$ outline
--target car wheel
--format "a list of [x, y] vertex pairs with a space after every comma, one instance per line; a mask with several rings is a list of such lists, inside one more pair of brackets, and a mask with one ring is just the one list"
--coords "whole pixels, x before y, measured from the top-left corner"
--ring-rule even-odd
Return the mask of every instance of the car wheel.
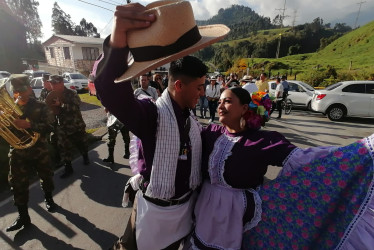
[[311, 100], [307, 105], [307, 111], [312, 111], [311, 104]]
[[342, 105], [333, 105], [328, 109], [326, 113], [327, 113], [328, 118], [333, 121], [340, 121], [345, 117], [346, 111], [345, 107]]

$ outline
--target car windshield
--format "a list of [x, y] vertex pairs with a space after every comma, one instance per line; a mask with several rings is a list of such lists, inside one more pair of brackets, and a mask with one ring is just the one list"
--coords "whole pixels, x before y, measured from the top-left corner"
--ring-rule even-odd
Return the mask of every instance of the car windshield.
[[298, 82], [298, 83], [308, 90], [310, 91], [314, 91], [314, 88], [308, 84], [303, 82]]
[[42, 77], [44, 73], [45, 74], [47, 72], [34, 72], [33, 75], [34, 79], [36, 77]]
[[80, 74], [70, 74], [71, 79], [87, 79], [84, 75]]
[[329, 86], [324, 89], [325, 90], [329, 90], [327, 91], [332, 90], [342, 85], [342, 83], [336, 83], [334, 84]]

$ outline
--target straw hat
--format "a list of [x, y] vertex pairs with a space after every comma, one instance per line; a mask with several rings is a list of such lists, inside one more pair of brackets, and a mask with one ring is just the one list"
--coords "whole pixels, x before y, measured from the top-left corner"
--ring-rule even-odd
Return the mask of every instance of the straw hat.
[[156, 21], [151, 24], [151, 26], [145, 29], [133, 30], [128, 32], [128, 46], [133, 56], [128, 69], [123, 75], [115, 80], [118, 82], [129, 80], [165, 64], [195, 52], [216, 42], [224, 38], [230, 30], [227, 26], [219, 24], [215, 25], [210, 25], [197, 27], [191, 5], [189, 1], [172, 1], [159, 1], [148, 4], [145, 12], [152, 13], [156, 16]]
[[251, 76], [249, 76], [245, 75], [241, 80], [241, 82], [248, 82], [252, 81], [253, 77]]

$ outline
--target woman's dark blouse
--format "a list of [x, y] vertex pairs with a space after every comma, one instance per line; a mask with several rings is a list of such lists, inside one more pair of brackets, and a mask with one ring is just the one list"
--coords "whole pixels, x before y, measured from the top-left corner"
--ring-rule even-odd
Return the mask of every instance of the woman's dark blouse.
[[235, 188], [245, 189], [254, 188], [263, 183], [263, 177], [266, 173], [269, 165], [278, 166], [282, 166], [283, 162], [296, 146], [290, 143], [284, 136], [277, 132], [273, 131], [254, 130], [249, 129], [242, 132], [233, 134], [228, 132], [225, 127], [214, 124], [213, 123], [203, 130], [202, 134], [203, 148], [202, 168], [204, 179], [209, 178], [208, 169], [209, 158], [218, 137], [225, 133], [226, 135], [234, 137], [241, 136], [242, 138], [236, 143], [232, 149], [232, 154], [226, 159], [225, 163], [224, 178], [227, 184]]

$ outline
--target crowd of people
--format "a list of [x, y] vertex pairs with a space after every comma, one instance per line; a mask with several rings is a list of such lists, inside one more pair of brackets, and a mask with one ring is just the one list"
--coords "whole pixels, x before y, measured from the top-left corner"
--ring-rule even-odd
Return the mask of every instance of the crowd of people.
[[[260, 79], [253, 84], [251, 75], [240, 79], [233, 73], [225, 80], [221, 75], [207, 79], [207, 66], [199, 59], [189, 55], [222, 39], [228, 34], [229, 29], [223, 25], [196, 26], [190, 2], [186, 1], [167, 2], [159, 1], [146, 6], [136, 3], [118, 6], [114, 16], [113, 33], [103, 42], [104, 55], [99, 60], [95, 69], [95, 84], [98, 95], [109, 116], [121, 123], [111, 132], [113, 141], [108, 145], [109, 157], [103, 160], [113, 163], [113, 149], [117, 132], [124, 128], [136, 136], [135, 144], [130, 146], [131, 152], [129, 164], [134, 174], [128, 181], [126, 192], [134, 205], [124, 233], [113, 245], [113, 249], [186, 249], [333, 249], [371, 249], [374, 241], [374, 163], [374, 136], [369, 137], [344, 147], [317, 147], [305, 149], [298, 148], [278, 132], [261, 130], [273, 109], [272, 99], [267, 92], [269, 87], [266, 74], [261, 74]], [[54, 124], [51, 112], [42, 102], [28, 101], [29, 95], [23, 93], [31, 90], [24, 79], [14, 76], [11, 80], [15, 93], [20, 93], [22, 102], [38, 104], [39, 108], [31, 109], [41, 114], [40, 109], [45, 109], [44, 115], [32, 115], [27, 106], [23, 105], [28, 122], [20, 122], [17, 126], [31, 129], [42, 134], [37, 142], [47, 143], [45, 138], [50, 131], [56, 131], [58, 147], [63, 150], [75, 143], [88, 164], [87, 148], [75, 141], [72, 135], [83, 136], [83, 125], [78, 115], [66, 117], [68, 111], [76, 112], [79, 101], [71, 91], [60, 91], [61, 76], [49, 76], [51, 89], [66, 94], [52, 98], [55, 115]], [[13, 184], [15, 203], [19, 208], [20, 216], [9, 230], [15, 230], [30, 223], [30, 218], [25, 213], [26, 206], [25, 188]], [[40, 178], [46, 197], [46, 204], [53, 202], [51, 195], [53, 189], [52, 172], [46, 171]], [[146, 72], [170, 62], [167, 84], [156, 74], [151, 84]], [[269, 165], [282, 167], [280, 174], [275, 180], [264, 183], [264, 176]], [[200, 101], [200, 114], [204, 119], [208, 107], [211, 124], [203, 128], [192, 112]], [[277, 79], [275, 104], [288, 93], [285, 79]], [[72, 173], [70, 154], [65, 152], [60, 155], [65, 164], [65, 177]], [[22, 152], [10, 149], [14, 153], [36, 154], [31, 150], [40, 150], [38, 144]], [[134, 91], [130, 80], [139, 76], [140, 87]], [[11, 163], [11, 172], [24, 165]], [[69, 129], [62, 139], [60, 134], [64, 126]], [[127, 63], [130, 51], [134, 59], [133, 63]], [[44, 128], [36, 122], [42, 120], [49, 129]], [[175, 43], [164, 49], [170, 38]], [[216, 110], [220, 124], [214, 124]], [[75, 120], [77, 127], [70, 127]]]

